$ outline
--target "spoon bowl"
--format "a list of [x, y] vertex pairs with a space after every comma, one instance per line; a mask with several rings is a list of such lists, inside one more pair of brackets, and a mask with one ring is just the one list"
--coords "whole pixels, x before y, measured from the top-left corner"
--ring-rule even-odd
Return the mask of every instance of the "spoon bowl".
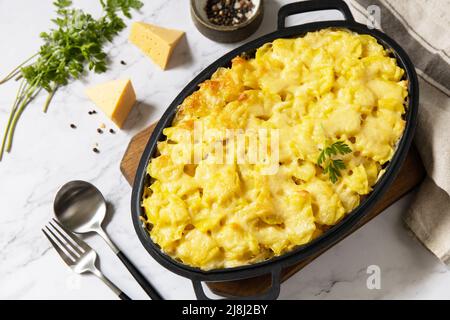
[[54, 202], [54, 209], [55, 215], [60, 222], [74, 232], [79, 233], [98, 232], [106, 215], [107, 209], [106, 201], [100, 191], [93, 185], [84, 181], [71, 181], [63, 186], [56, 195]]

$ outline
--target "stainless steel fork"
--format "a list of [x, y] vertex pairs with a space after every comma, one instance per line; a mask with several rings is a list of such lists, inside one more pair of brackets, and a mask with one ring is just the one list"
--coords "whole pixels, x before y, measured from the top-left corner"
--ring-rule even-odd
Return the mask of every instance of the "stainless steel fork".
[[97, 255], [95, 251], [85, 242], [66, 229], [58, 222], [53, 218], [45, 228], [41, 229], [66, 264], [75, 272], [79, 274], [88, 273], [90, 272], [99, 278], [122, 300], [132, 300], [124, 293], [107, 278], [101, 272], [96, 265]]

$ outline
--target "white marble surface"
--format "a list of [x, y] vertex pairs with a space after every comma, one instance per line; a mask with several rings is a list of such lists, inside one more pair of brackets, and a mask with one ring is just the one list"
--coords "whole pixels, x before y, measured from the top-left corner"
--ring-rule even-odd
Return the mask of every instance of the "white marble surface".
[[[135, 19], [181, 29], [187, 32], [187, 40], [177, 48], [169, 71], [162, 72], [127, 41], [128, 29], [121, 33], [109, 47], [111, 63], [108, 73], [100, 75], [89, 74], [83, 81], [76, 81], [58, 92], [47, 115], [41, 112], [44, 97], [39, 97], [25, 112], [17, 130], [13, 151], [0, 164], [0, 299], [115, 299], [114, 295], [95, 277], [75, 275], [64, 265], [40, 230], [52, 216], [52, 201], [58, 187], [71, 179], [85, 179], [97, 185], [114, 207], [107, 230], [120, 247], [167, 298], [174, 299], [195, 298], [189, 281], [173, 274], [160, 266], [148, 255], [135, 236], [129, 212], [131, 188], [119, 172], [119, 162], [132, 135], [157, 119], [184, 85], [209, 64], [235, 46], [217, 44], [203, 37], [191, 23], [187, 0], [147, 0], [141, 13], [133, 15]], [[398, 202], [377, 218], [330, 250], [282, 285], [281, 298], [290, 299], [367, 298], [371, 299], [412, 298], [450, 298], [450, 272], [407, 233], [402, 224], [401, 218], [413, 197], [409, 196]], [[49, 28], [53, 10], [51, 1], [17, 0], [0, 0], [1, 74], [5, 74], [23, 59], [35, 52], [40, 42], [37, 34]], [[86, 85], [122, 77], [131, 77], [140, 102], [131, 116], [125, 130], [113, 135], [96, 133], [97, 126], [104, 121], [109, 127], [110, 123], [101, 113], [90, 117], [87, 112], [93, 108], [83, 93]], [[133, 298], [146, 299], [145, 294], [101, 240], [93, 236], [86, 239], [101, 256], [101, 269]], [[4, 127], [17, 84], [9, 83], [0, 87], [0, 129]], [[276, 13], [279, 6], [289, 1], [267, 0], [266, 17], [256, 36], [274, 30]], [[376, 264], [381, 268], [381, 290], [370, 290], [366, 288], [367, 266]], [[325, 18], [336, 18], [337, 14], [316, 14], [295, 17], [296, 23]], [[100, 11], [96, 0], [78, 0], [74, 3], [95, 13]], [[100, 154], [94, 154], [91, 149], [95, 142], [99, 143]], [[74, 122], [79, 128], [74, 130], [68, 126]], [[121, 65], [120, 60], [126, 61], [127, 65]]]

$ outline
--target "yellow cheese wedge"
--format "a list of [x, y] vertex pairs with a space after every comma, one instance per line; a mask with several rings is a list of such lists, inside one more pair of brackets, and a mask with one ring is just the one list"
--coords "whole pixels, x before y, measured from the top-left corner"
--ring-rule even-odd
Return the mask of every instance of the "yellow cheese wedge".
[[171, 55], [176, 45], [185, 33], [178, 30], [164, 28], [157, 26], [141, 22], [134, 22], [132, 25], [129, 37], [130, 42], [137, 46], [141, 51], [149, 57], [164, 70], [167, 66]]
[[111, 118], [114, 123], [120, 128], [122, 127], [136, 101], [136, 97], [134, 89], [130, 80], [126, 79], [124, 80], [116, 80], [94, 86], [87, 89], [86, 94], [107, 116]]

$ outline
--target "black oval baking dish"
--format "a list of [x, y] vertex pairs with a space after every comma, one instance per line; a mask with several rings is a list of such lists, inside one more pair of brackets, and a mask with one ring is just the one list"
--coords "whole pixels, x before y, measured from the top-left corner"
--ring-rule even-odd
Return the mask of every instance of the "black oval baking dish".
[[[380, 31], [355, 22], [347, 5], [342, 0], [322, 0], [293, 3], [282, 7], [278, 13], [278, 30], [243, 45], [220, 58], [204, 70], [187, 85], [167, 109], [153, 132], [142, 155], [133, 186], [131, 207], [134, 226], [137, 234], [144, 247], [155, 260], [167, 269], [192, 281], [197, 298], [202, 299], [208, 299], [202, 287], [202, 281], [208, 282], [238, 280], [265, 274], [271, 274], [272, 282], [271, 288], [259, 296], [245, 297], [237, 297], [243, 299], [276, 299], [280, 291], [280, 278], [281, 270], [311, 256], [320, 250], [341, 240], [352, 227], [367, 214], [374, 204], [378, 201], [397, 175], [406, 156], [412, 141], [417, 119], [419, 93], [418, 88], [418, 82], [414, 67], [404, 50], [392, 39]], [[199, 84], [208, 79], [220, 67], [226, 67], [230, 65], [231, 59], [244, 53], [250, 54], [263, 44], [279, 38], [286, 38], [303, 36], [308, 32], [320, 30], [325, 28], [344, 28], [360, 34], [367, 34], [376, 38], [381, 45], [388, 49], [397, 60], [398, 65], [405, 70], [405, 77], [408, 81], [408, 93], [406, 112], [404, 116], [406, 123], [405, 130], [398, 144], [396, 152], [386, 168], [386, 172], [375, 185], [372, 192], [362, 201], [360, 205], [336, 225], [319, 237], [310, 242], [282, 255], [260, 263], [238, 267], [205, 271], [181, 263], [173, 259], [162, 251], [152, 240], [147, 231], [142, 225], [140, 218], [144, 213], [141, 204], [143, 192], [149, 181], [146, 169], [149, 161], [155, 153], [157, 142], [164, 139], [162, 132], [164, 128], [170, 126], [179, 106], [187, 96], [197, 90]], [[337, 9], [344, 15], [345, 20], [316, 22], [290, 27], [285, 27], [285, 19], [290, 15], [312, 11], [324, 10]]]

